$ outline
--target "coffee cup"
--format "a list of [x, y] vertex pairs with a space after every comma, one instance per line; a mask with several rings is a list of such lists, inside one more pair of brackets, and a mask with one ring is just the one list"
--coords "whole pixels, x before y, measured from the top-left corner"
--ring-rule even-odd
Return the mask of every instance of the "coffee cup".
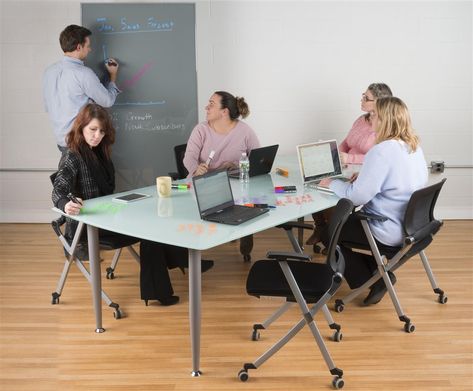
[[172, 180], [170, 176], [162, 176], [156, 178], [157, 193], [159, 197], [163, 197], [163, 198], [171, 196]]

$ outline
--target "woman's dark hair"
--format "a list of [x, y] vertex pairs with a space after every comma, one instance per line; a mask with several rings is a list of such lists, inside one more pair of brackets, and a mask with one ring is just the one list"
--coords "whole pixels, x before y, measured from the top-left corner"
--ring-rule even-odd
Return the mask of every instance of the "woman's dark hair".
[[248, 105], [243, 97], [236, 97], [229, 93], [224, 91], [217, 91], [213, 93], [221, 97], [221, 109], [229, 109], [229, 115], [232, 120], [237, 120], [240, 116], [245, 119], [250, 113]]
[[83, 130], [93, 119], [97, 119], [100, 123], [102, 132], [105, 134], [100, 144], [94, 149], [99, 149], [106, 158], [110, 161], [111, 153], [111, 146], [115, 140], [115, 130], [108, 112], [101, 106], [94, 103], [90, 103], [84, 106], [77, 116], [67, 137], [67, 144], [68, 148], [81, 155], [81, 148], [88, 147], [83, 135]]
[[92, 34], [90, 30], [84, 27], [76, 25], [69, 25], [62, 31], [59, 38], [60, 46], [64, 53], [71, 52], [75, 51], [78, 44], [84, 45], [86, 38]]

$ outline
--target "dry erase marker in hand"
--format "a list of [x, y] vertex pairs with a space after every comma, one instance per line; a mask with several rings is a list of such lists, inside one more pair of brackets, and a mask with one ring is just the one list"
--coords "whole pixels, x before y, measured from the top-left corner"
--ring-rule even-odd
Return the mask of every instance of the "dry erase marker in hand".
[[208, 166], [212, 160], [214, 156], [215, 152], [216, 151], [212, 150], [211, 151], [208, 158], [206, 162], [207, 167]]
[[68, 193], [67, 198], [71, 201], [77, 204], [82, 205], [82, 202], [81, 202], [75, 198], [75, 197], [72, 193]]

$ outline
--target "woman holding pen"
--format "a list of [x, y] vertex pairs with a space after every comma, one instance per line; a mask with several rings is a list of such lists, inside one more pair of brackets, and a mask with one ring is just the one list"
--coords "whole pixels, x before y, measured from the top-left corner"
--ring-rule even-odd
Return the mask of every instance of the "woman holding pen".
[[[78, 114], [67, 137], [67, 145], [68, 149], [60, 163], [59, 169], [53, 180], [52, 200], [55, 206], [70, 215], [78, 215], [83, 205], [83, 200], [112, 194], [115, 187], [114, 167], [111, 158], [111, 146], [114, 142], [115, 132], [110, 118], [106, 110], [97, 104], [87, 104]], [[160, 243], [144, 240], [140, 241], [140, 258], [141, 266], [140, 277], [141, 297], [147, 305], [148, 300], [157, 300], [164, 306], [176, 304], [180, 298], [174, 295], [173, 289], [167, 268], [186, 267], [188, 260], [188, 254], [187, 249]], [[68, 240], [72, 240], [78, 223], [71, 219], [67, 219], [65, 236]], [[99, 234], [100, 238], [124, 236], [120, 234], [100, 229]], [[203, 261], [202, 270], [207, 270], [213, 265], [213, 261]]]
[[[225, 91], [217, 91], [210, 97], [206, 108], [206, 121], [195, 126], [189, 138], [183, 162], [189, 173], [189, 177], [204, 174], [209, 171], [223, 168], [232, 169], [238, 167], [239, 160], [244, 151], [248, 156], [251, 150], [261, 146], [254, 130], [239, 118], [245, 119], [250, 113], [248, 105], [243, 97], [237, 97]], [[250, 254], [253, 247], [253, 236], [249, 235], [240, 239], [240, 251], [244, 257], [245, 261], [250, 260]]]
[[187, 143], [187, 147], [183, 162], [188, 171], [190, 176], [201, 175], [209, 171], [224, 168], [237, 168], [239, 160], [243, 152], [249, 154], [252, 149], [260, 147], [260, 143], [253, 129], [239, 118], [246, 118], [250, 113], [248, 105], [243, 97], [236, 97], [226, 91], [217, 91], [210, 98], [206, 108], [206, 121], [199, 124], [194, 128]]

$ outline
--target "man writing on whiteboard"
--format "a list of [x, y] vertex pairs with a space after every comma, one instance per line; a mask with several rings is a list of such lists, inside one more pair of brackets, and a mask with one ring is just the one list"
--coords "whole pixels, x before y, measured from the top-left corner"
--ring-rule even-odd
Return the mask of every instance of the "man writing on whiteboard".
[[62, 60], [53, 64], [46, 69], [43, 76], [43, 93], [45, 108], [48, 113], [53, 126], [54, 133], [59, 150], [64, 154], [67, 149], [66, 144], [66, 137], [77, 115], [83, 106], [92, 101], [104, 107], [110, 107], [114, 104], [116, 97], [120, 91], [115, 83], [118, 71], [118, 62], [113, 59], [108, 59], [105, 64], [110, 77], [110, 82], [105, 87], [94, 72], [83, 64], [91, 49], [89, 36], [93, 33], [85, 27], [74, 25], [69, 25], [61, 33], [59, 39], [61, 48], [65, 54]]

